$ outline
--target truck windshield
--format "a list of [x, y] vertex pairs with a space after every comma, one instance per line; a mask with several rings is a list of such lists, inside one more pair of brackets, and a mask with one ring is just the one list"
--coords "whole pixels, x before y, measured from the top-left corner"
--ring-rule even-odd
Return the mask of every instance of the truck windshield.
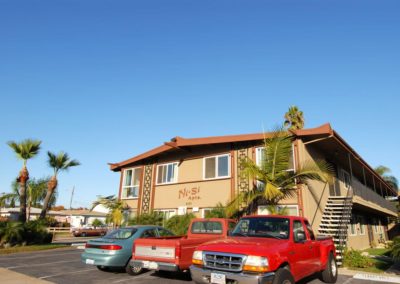
[[103, 238], [108, 239], [126, 239], [130, 238], [133, 234], [135, 234], [137, 230], [136, 228], [121, 228], [112, 231], [103, 237]]
[[242, 218], [236, 226], [231, 235], [234, 236], [262, 237], [270, 238], [283, 239], [289, 239], [289, 227], [290, 221], [286, 218], [262, 217], [258, 218]]
[[222, 232], [222, 225], [220, 222], [216, 221], [199, 221], [193, 223], [192, 226], [191, 232], [197, 234], [221, 234]]

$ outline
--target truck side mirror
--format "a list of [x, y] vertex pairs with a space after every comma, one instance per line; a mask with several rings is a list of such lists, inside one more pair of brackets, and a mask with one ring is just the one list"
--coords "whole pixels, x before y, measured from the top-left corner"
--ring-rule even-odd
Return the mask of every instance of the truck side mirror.
[[297, 232], [296, 233], [296, 242], [303, 242], [307, 239], [306, 238], [305, 232], [301, 231]]

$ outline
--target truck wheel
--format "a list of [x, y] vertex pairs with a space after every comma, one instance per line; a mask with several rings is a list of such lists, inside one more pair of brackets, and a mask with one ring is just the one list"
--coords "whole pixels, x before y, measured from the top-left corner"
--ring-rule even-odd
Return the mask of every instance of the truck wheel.
[[143, 268], [141, 267], [135, 266], [131, 266], [128, 261], [128, 263], [125, 268], [126, 273], [130, 274], [128, 275], [134, 275], [132, 276], [140, 274], [143, 270]]
[[293, 277], [291, 273], [288, 269], [284, 268], [279, 268], [281, 269], [278, 269], [273, 280], [272, 284], [294, 284], [295, 282]]
[[328, 283], [336, 283], [338, 275], [338, 271], [336, 261], [332, 253], [330, 253], [329, 258], [327, 262], [326, 267], [320, 274], [320, 278], [323, 282]]

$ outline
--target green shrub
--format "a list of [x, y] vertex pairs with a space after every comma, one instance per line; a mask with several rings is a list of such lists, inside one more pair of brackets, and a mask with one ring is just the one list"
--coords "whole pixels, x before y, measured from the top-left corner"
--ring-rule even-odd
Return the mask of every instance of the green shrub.
[[400, 236], [396, 236], [393, 240], [391, 247], [390, 255], [395, 259], [400, 259]]
[[8, 244], [12, 245], [21, 244], [24, 242], [25, 232], [24, 224], [20, 222], [7, 222], [6, 225], [1, 228], [1, 233], [0, 231], [1, 238], [0, 242], [3, 246], [3, 244]]
[[38, 221], [30, 221], [24, 224], [20, 222], [8, 222], [4, 224], [0, 223], [0, 245], [8, 244], [12, 246], [16, 245], [35, 244], [42, 244], [51, 243], [52, 235], [48, 233], [43, 221]]
[[344, 253], [343, 258], [343, 262], [344, 266], [351, 268], [367, 268], [372, 266], [373, 264], [372, 260], [367, 256], [362, 255], [360, 251], [352, 249], [348, 250], [345, 250]]
[[103, 226], [104, 224], [102, 221], [96, 218], [96, 219], [93, 220], [92, 225], [92, 226], [97, 227]]
[[51, 243], [52, 239], [52, 234], [47, 231], [47, 228], [44, 221], [40, 220], [33, 220], [35, 221], [30, 221], [25, 224], [25, 239], [28, 244], [44, 244]]
[[205, 217], [206, 218], [226, 218], [227, 216], [226, 211], [225, 213], [225, 208], [222, 203], [219, 202], [211, 211], [206, 212]]
[[166, 224], [166, 228], [178, 235], [185, 235], [187, 232], [190, 222], [194, 217], [195, 219], [195, 215], [191, 213], [183, 215], [176, 215], [167, 220]]
[[163, 224], [163, 213], [154, 211], [150, 213], [146, 213], [136, 216], [136, 217], [129, 220], [128, 219], [127, 225], [155, 225], [162, 226]]

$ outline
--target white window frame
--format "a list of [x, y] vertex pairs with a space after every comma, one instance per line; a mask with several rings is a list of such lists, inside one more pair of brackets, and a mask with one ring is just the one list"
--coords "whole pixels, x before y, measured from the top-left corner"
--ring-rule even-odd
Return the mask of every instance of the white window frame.
[[[294, 208], [296, 209], [296, 215], [293, 216], [299, 216], [299, 206], [295, 204], [279, 204], [275, 206], [281, 207]], [[260, 212], [260, 207], [268, 207], [264, 205], [261, 205], [257, 207], [257, 215], [262, 215], [258, 212]], [[266, 210], [268, 211], [267, 208]]]
[[[176, 215], [177, 215], [177, 210], [175, 209], [155, 209], [154, 212], [162, 212], [164, 217], [165, 217], [165, 220], [167, 220], [172, 217]], [[168, 219], [166, 215], [165, 214], [165, 213], [173, 213], [173, 215], [169, 216], [169, 217]]]
[[[255, 157], [256, 157], [255, 161], [257, 166], [262, 166], [262, 161], [264, 161], [260, 158], [262, 158], [262, 154], [263, 150], [265, 155], [265, 147], [261, 146], [263, 147], [256, 147], [255, 150]], [[261, 186], [265, 187], [264, 183], [258, 180], [256, 180], [256, 185], [257, 189], [261, 188]]]
[[[123, 170], [123, 181], [121, 187], [121, 199], [138, 199], [140, 192], [142, 169], [141, 167], [137, 167], [133, 168], [128, 168]], [[127, 186], [125, 185], [126, 177], [126, 172], [128, 171], [132, 171], [132, 177], [131, 184], [135, 179], [134, 174], [137, 169], [141, 170], [140, 171], [139, 184], [137, 185], [132, 185], [132, 184]], [[125, 189], [130, 188], [135, 188], [133, 187], [137, 187], [137, 196], [131, 197], [127, 197], [126, 194], [124, 194]]]
[[[178, 173], [179, 169], [178, 162], [168, 162], [170, 163], [165, 163], [157, 165], [156, 183], [156, 185], [160, 185], [173, 184], [177, 183], [178, 179]], [[167, 170], [169, 165], [176, 165], [174, 172], [174, 174], [173, 181], [169, 182], [163, 182], [159, 183], [158, 180], [160, 179], [158, 179], [160, 171], [160, 167], [164, 167], [165, 166]], [[167, 174], [166, 175], [167, 177]]]
[[[231, 177], [231, 155], [229, 154], [219, 154], [221, 155], [217, 155], [205, 157], [203, 159], [203, 180], [213, 180], [229, 178]], [[228, 156], [228, 175], [224, 176], [218, 176], [218, 157]], [[214, 158], [215, 160], [215, 177], [211, 178], [206, 178], [206, 159], [211, 159], [209, 158]]]

